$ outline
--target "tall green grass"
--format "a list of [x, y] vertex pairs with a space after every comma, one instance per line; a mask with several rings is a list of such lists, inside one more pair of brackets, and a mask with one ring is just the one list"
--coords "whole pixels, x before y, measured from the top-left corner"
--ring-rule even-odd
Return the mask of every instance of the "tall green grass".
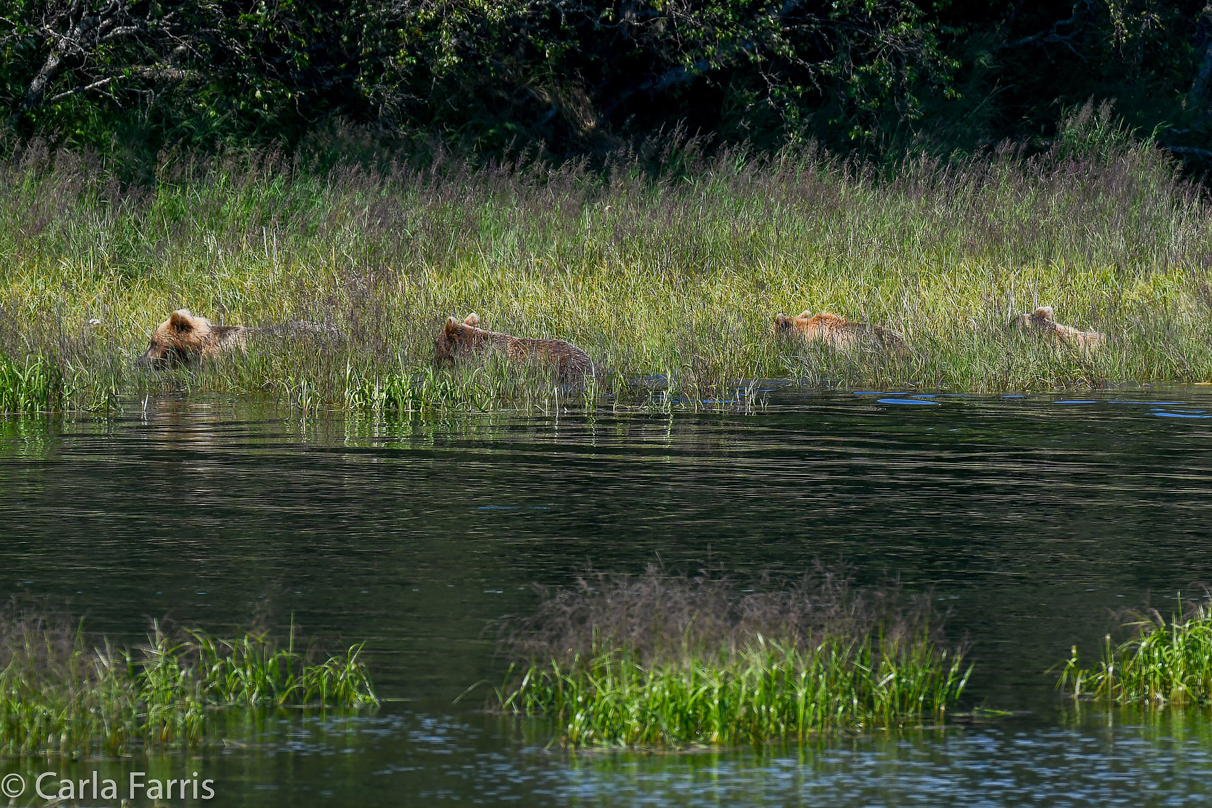
[[567, 387], [551, 376], [536, 372], [533, 367], [512, 367], [500, 357], [489, 357], [487, 361], [455, 372], [442, 372], [430, 367], [411, 374], [393, 373], [368, 378], [351, 371], [345, 390], [345, 404], [348, 409], [384, 413], [416, 413], [447, 409], [456, 409], [485, 412], [510, 407], [518, 407], [528, 410], [559, 410], [571, 404], [593, 406], [599, 388], [593, 382], [574, 388]]
[[58, 411], [63, 409], [69, 397], [63, 370], [57, 362], [42, 356], [27, 356], [22, 365], [4, 353], [0, 353], [0, 413], [22, 413]]
[[923, 600], [905, 604], [890, 592], [864, 593], [853, 590], [846, 579], [827, 574], [806, 577], [787, 589], [750, 592], [722, 578], [670, 576], [653, 569], [639, 578], [600, 576], [570, 592], [555, 593], [505, 643], [515, 658], [527, 654], [496, 691], [496, 708], [507, 712], [545, 716], [557, 722], [563, 742], [570, 745], [668, 746], [755, 743], [842, 729], [894, 727], [943, 719], [961, 696], [970, 672], [961, 649], [947, 647], [938, 634], [940, 619]]
[[377, 703], [365, 666], [359, 658], [361, 646], [353, 646], [346, 653], [314, 663], [294, 647], [294, 635], [285, 649], [259, 633], [223, 640], [194, 629], [172, 640], [157, 627], [145, 646], [133, 649], [89, 643], [82, 632], [34, 615], [6, 620], [3, 630], [4, 667], [0, 671], [0, 754], [65, 756], [124, 755], [140, 750], [189, 747], [205, 742], [221, 709], [297, 706], [353, 707]]
[[[536, 406], [551, 398], [538, 376], [517, 381], [477, 365], [442, 372], [445, 382], [416, 386], [431, 370], [435, 339], [446, 316], [478, 312], [487, 327], [523, 336], [561, 337], [577, 343], [616, 378], [597, 391], [644, 403], [650, 391], [636, 381], [658, 374], [668, 380], [670, 403], [730, 399], [749, 379], [781, 377], [816, 386], [906, 387], [995, 391], [1095, 385], [1108, 381], [1212, 381], [1212, 206], [1203, 187], [1183, 181], [1166, 152], [1131, 137], [1106, 111], [1087, 108], [1068, 119], [1051, 151], [1034, 157], [1010, 146], [947, 162], [912, 155], [887, 174], [807, 148], [764, 157], [734, 150], [706, 158], [689, 147], [678, 153], [678, 172], [656, 177], [626, 156], [598, 173], [577, 165], [512, 164], [478, 167], [447, 161], [377, 170], [350, 165], [319, 173], [265, 153], [167, 161], [150, 186], [123, 186], [110, 172], [75, 154], [47, 152], [34, 143], [0, 168], [0, 351], [61, 357], [74, 398], [85, 407], [123, 395], [175, 391], [271, 394], [323, 407], [414, 408], [445, 401], [450, 407]], [[183, 305], [217, 322], [263, 325], [298, 319], [331, 324], [335, 334], [265, 336], [248, 353], [192, 371], [147, 375], [131, 367], [155, 325]], [[873, 351], [838, 352], [771, 335], [772, 316], [807, 308], [869, 321], [904, 332], [914, 349], [906, 358]], [[1012, 316], [1049, 303], [1061, 322], [1108, 333], [1109, 347], [1090, 355], [1040, 343], [1007, 328]]]
[[1148, 616], [1125, 624], [1136, 635], [1120, 644], [1113, 643], [1110, 634], [1105, 639], [1101, 662], [1090, 668], [1083, 668], [1075, 646], [1061, 676], [1059, 686], [1075, 699], [1090, 699], [1125, 705], [1133, 704], [1151, 708], [1195, 706], [1206, 707], [1212, 705], [1212, 603], [1197, 604], [1185, 614], [1180, 603], [1179, 612], [1168, 621], [1155, 611]]

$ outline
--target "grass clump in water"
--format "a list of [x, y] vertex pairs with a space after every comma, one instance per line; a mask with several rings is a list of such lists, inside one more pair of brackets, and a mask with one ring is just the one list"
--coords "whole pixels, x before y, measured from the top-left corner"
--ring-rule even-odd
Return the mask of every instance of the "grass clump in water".
[[23, 365], [0, 351], [0, 413], [15, 413], [46, 412], [62, 410], [68, 397], [63, 370], [57, 362], [40, 355], [27, 356]]
[[1180, 602], [1178, 613], [1167, 622], [1156, 609], [1125, 624], [1135, 636], [1119, 644], [1113, 643], [1110, 633], [1105, 638], [1102, 660], [1095, 667], [1083, 668], [1075, 645], [1060, 677], [1059, 686], [1075, 699], [1100, 700], [1116, 704], [1158, 707], [1212, 706], [1212, 601], [1191, 606], [1184, 612]]
[[134, 649], [90, 645], [81, 629], [36, 613], [4, 616], [0, 630], [0, 754], [83, 757], [132, 753], [136, 750], [191, 747], [204, 741], [219, 711], [226, 708], [305, 706], [351, 707], [378, 704], [365, 665], [359, 660], [360, 644], [343, 654], [315, 662], [295, 649], [293, 631], [287, 647], [280, 647], [264, 634], [246, 634], [233, 639], [216, 638], [197, 630], [186, 630], [173, 640], [156, 626], [146, 645]]
[[598, 575], [545, 599], [534, 618], [515, 624], [503, 641], [505, 650], [519, 660], [496, 695], [500, 710], [555, 718], [566, 744], [676, 747], [691, 744], [732, 744], [805, 737], [813, 733], [844, 728], [894, 727], [942, 718], [955, 706], [969, 675], [962, 649], [944, 645], [940, 618], [926, 598], [907, 598], [896, 588], [865, 592], [854, 589], [847, 578], [818, 569], [787, 587], [742, 589], [724, 576], [668, 576], [651, 567], [640, 577]]

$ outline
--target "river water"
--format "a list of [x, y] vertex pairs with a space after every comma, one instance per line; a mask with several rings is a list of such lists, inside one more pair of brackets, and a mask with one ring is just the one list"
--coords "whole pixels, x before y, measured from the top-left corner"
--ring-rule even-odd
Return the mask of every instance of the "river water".
[[[232, 725], [226, 744], [188, 757], [83, 763], [9, 760], [0, 771], [124, 778], [131, 769], [214, 779], [215, 806], [556, 805], [1191, 805], [1212, 803], [1212, 721], [1201, 711], [1155, 715], [1070, 707], [1055, 693], [1055, 667], [1075, 643], [1091, 661], [1118, 611], [1152, 606], [1168, 613], [1177, 595], [1198, 596], [1212, 576], [1212, 387], [1122, 389], [1082, 395], [913, 397], [893, 391], [803, 395], [771, 392], [757, 414], [450, 416], [423, 419], [307, 418], [286, 408], [223, 400], [151, 399], [114, 417], [0, 420], [0, 590], [86, 616], [89, 629], [129, 643], [141, 640], [153, 617], [223, 633], [256, 622], [295, 626], [333, 650], [362, 639], [383, 707], [356, 715], [292, 714]], [[794, 575], [816, 562], [847, 566], [860, 584], [898, 579], [911, 591], [929, 591], [951, 615], [947, 634], [969, 639], [975, 670], [964, 702], [1013, 714], [904, 733], [830, 736], [805, 744], [674, 754], [563, 751], [544, 722], [501, 718], [482, 711], [486, 687], [453, 704], [470, 684], [499, 681], [505, 666], [494, 655], [494, 621], [535, 607], [534, 584], [564, 586], [586, 569], [636, 573], [658, 560], [670, 569]]]

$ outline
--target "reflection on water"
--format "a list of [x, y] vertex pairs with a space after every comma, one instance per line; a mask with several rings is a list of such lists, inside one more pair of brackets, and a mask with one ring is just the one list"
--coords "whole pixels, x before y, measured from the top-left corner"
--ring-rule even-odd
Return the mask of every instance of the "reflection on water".
[[[132, 770], [145, 771], [149, 779], [187, 776], [193, 772], [215, 781], [216, 804], [235, 806], [417, 806], [449, 803], [594, 806], [875, 805], [963, 806], [1037, 805], [1094, 806], [1198, 805], [1212, 803], [1212, 744], [1206, 715], [1132, 727], [1096, 720], [1072, 727], [1009, 719], [987, 725], [843, 738], [801, 744], [674, 754], [645, 754], [615, 751], [570, 754], [535, 742], [538, 733], [480, 715], [427, 714], [391, 710], [374, 717], [329, 720], [315, 718], [262, 727], [259, 744], [245, 744], [185, 761], [71, 763], [53, 764], [59, 777], [84, 778], [96, 768], [99, 777], [125, 784]], [[35, 777], [46, 765], [6, 766]]]
[[[760, 416], [455, 417], [400, 422], [335, 418], [301, 421], [288, 411], [237, 403], [161, 400], [115, 419], [0, 420], [0, 586], [87, 613], [90, 628], [137, 641], [153, 616], [223, 632], [258, 617], [339, 643], [364, 639], [383, 696], [409, 699], [363, 717], [301, 716], [233, 730], [227, 750], [206, 752], [203, 762], [223, 786], [224, 804], [421, 805], [444, 800], [602, 805], [804, 804], [1161, 804], [1167, 794], [1188, 805], [1204, 798], [1212, 746], [1204, 717], [1190, 715], [1175, 723], [1064, 717], [1047, 671], [1077, 643], [1091, 656], [1118, 609], [1167, 604], [1212, 578], [1212, 546], [1206, 539], [1212, 508], [1211, 397], [1195, 389], [1123, 391], [1086, 398], [921, 395], [895, 391], [775, 398]], [[952, 612], [951, 633], [969, 637], [977, 667], [968, 695], [974, 702], [1025, 713], [1014, 719], [902, 736], [832, 739], [808, 746], [692, 755], [578, 754], [543, 748], [551, 734], [542, 723], [502, 721], [450, 702], [474, 681], [499, 681], [503, 665], [493, 657], [494, 621], [535, 605], [532, 583], [563, 585], [584, 567], [636, 572], [659, 556], [668, 566], [796, 573], [817, 559], [847, 563], [862, 582], [896, 576], [911, 589], [930, 589]]]

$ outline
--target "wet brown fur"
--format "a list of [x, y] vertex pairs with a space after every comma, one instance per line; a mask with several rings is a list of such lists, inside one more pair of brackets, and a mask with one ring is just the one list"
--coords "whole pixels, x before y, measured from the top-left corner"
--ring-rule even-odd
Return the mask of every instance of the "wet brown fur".
[[232, 351], [246, 351], [249, 337], [257, 334], [290, 335], [303, 333], [336, 336], [337, 332], [330, 327], [301, 321], [291, 321], [285, 324], [260, 327], [249, 327], [238, 325], [215, 325], [204, 317], [194, 315], [187, 309], [180, 309], [170, 314], [169, 318], [158, 326], [152, 334], [148, 348], [137, 361], [137, 365], [158, 370], [197, 365], [202, 359], [212, 359]]
[[454, 317], [448, 318], [435, 344], [437, 362], [447, 362], [457, 358], [484, 354], [497, 350], [515, 363], [539, 362], [554, 366], [562, 379], [580, 379], [595, 372], [595, 366], [586, 352], [573, 344], [560, 339], [526, 338], [486, 330], [479, 327], [479, 316], [473, 312], [461, 322]]
[[1055, 344], [1071, 346], [1086, 350], [1100, 348], [1106, 343], [1106, 335], [1095, 331], [1085, 331], [1058, 323], [1054, 320], [1052, 306], [1040, 306], [1033, 313], [1018, 315], [1012, 322], [1012, 326], [1032, 332]]
[[237, 325], [229, 326], [212, 324], [206, 318], [194, 315], [187, 309], [180, 309], [171, 313], [169, 318], [158, 326], [153, 333], [147, 349], [137, 362], [138, 365], [158, 369], [174, 368], [195, 364], [202, 359], [211, 359], [233, 350], [245, 351], [247, 344], [247, 335], [255, 329]]
[[807, 310], [792, 318], [781, 314], [776, 314], [773, 328], [775, 333], [784, 336], [798, 333], [809, 342], [820, 341], [837, 350], [850, 351], [865, 345], [874, 345], [892, 351], [901, 356], [907, 356], [910, 352], [908, 344], [904, 337], [893, 330], [863, 322], [853, 321], [835, 314], [825, 312], [814, 315]]

